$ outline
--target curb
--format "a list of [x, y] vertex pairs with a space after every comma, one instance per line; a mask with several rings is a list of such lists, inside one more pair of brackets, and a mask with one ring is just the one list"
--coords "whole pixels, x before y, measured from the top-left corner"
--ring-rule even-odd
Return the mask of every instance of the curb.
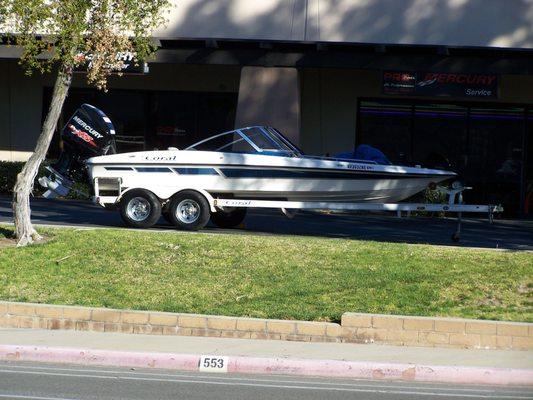
[[528, 323], [451, 318], [357, 313], [346, 312], [342, 314], [340, 323], [293, 320], [282, 320], [212, 315], [117, 309], [0, 301], [0, 327], [32, 329], [65, 330], [179, 336], [211, 337], [316, 342], [361, 343], [384, 343], [393, 345], [454, 348], [533, 350], [533, 323]]
[[[213, 356], [227, 359], [227, 373], [293, 375], [382, 380], [389, 380], [467, 384], [508, 385], [533, 385], [533, 370], [454, 366], [440, 366], [353, 361], [273, 358], [266, 358], [235, 356]], [[166, 353], [133, 352], [51, 347], [8, 345], [0, 345], [0, 361], [24, 361], [124, 367], [135, 368], [155, 368], [188, 371], [199, 371], [202, 355]]]

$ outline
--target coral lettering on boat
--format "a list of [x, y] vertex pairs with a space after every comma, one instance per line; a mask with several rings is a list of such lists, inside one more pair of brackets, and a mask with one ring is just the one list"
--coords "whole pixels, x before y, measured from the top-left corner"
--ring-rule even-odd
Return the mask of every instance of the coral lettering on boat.
[[150, 161], [174, 161], [176, 160], [176, 156], [175, 155], [173, 156], [151, 156], [149, 155], [145, 157], [145, 160]]

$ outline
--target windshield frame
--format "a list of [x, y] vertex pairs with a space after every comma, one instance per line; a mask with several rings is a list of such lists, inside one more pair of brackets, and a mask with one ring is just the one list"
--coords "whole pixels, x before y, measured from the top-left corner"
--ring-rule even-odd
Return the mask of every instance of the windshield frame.
[[[280, 155], [288, 154], [293, 157], [298, 157], [304, 154], [278, 131], [275, 128], [267, 126], [251, 126], [221, 133], [202, 140], [187, 147], [185, 150], [197, 150], [197, 147], [211, 140], [227, 135], [232, 135], [237, 134], [240, 138], [232, 140], [231, 142], [224, 144], [218, 148], [205, 151], [213, 151], [224, 152], [223, 149], [231, 145], [244, 141], [251, 146], [254, 151], [259, 154], [264, 153], [279, 153]], [[247, 131], [255, 132], [259, 131], [263, 136], [263, 139], [273, 144], [272, 148], [264, 148], [254, 142], [253, 137], [249, 137]], [[231, 153], [233, 151], [226, 151]]]

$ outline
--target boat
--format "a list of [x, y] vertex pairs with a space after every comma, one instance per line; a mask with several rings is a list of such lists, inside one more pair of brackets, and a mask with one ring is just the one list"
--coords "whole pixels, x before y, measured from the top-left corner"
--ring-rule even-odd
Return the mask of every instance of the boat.
[[183, 150], [171, 149], [160, 151], [148, 151], [101, 156], [88, 159], [86, 163], [91, 178], [122, 177], [124, 187], [155, 184], [166, 187], [172, 194], [175, 186], [199, 186], [214, 195], [256, 199], [284, 199], [292, 201], [342, 201], [365, 202], [399, 202], [423, 190], [431, 183], [438, 183], [456, 175], [447, 171], [377, 164], [367, 160], [348, 160], [306, 156], [293, 145], [277, 130], [268, 126], [253, 126], [222, 133], [199, 142]]
[[[457, 176], [454, 172], [442, 170], [392, 165], [383, 165], [370, 160], [344, 159], [306, 155], [275, 128], [268, 126], [251, 126], [217, 134], [181, 150], [177, 148], [114, 154], [114, 129], [111, 122], [103, 112], [85, 103], [67, 123], [62, 133], [65, 149], [58, 163], [50, 167], [51, 176], [39, 182], [49, 190], [48, 195], [63, 194], [74, 179], [72, 171], [80, 172], [85, 169], [91, 184], [97, 186], [98, 194], [110, 194], [118, 204], [129, 191], [141, 189], [152, 193], [162, 206], [149, 205], [163, 210], [176, 194], [185, 191], [195, 191], [209, 200], [220, 198], [318, 202], [354, 202], [387, 203], [399, 202], [431, 186]], [[128, 219], [127, 206], [122, 216]], [[209, 201], [212, 214], [217, 211]]]

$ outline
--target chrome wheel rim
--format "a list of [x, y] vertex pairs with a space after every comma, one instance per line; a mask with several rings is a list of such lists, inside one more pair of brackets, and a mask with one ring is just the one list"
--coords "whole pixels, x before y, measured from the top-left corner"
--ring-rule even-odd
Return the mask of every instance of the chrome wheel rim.
[[200, 216], [200, 208], [199, 204], [195, 201], [190, 199], [186, 199], [181, 201], [178, 205], [176, 209], [176, 218], [181, 222], [186, 224], [190, 224], [195, 222]]
[[151, 211], [151, 206], [148, 200], [142, 197], [133, 197], [128, 203], [126, 212], [129, 218], [137, 222], [145, 221], [149, 216]]

